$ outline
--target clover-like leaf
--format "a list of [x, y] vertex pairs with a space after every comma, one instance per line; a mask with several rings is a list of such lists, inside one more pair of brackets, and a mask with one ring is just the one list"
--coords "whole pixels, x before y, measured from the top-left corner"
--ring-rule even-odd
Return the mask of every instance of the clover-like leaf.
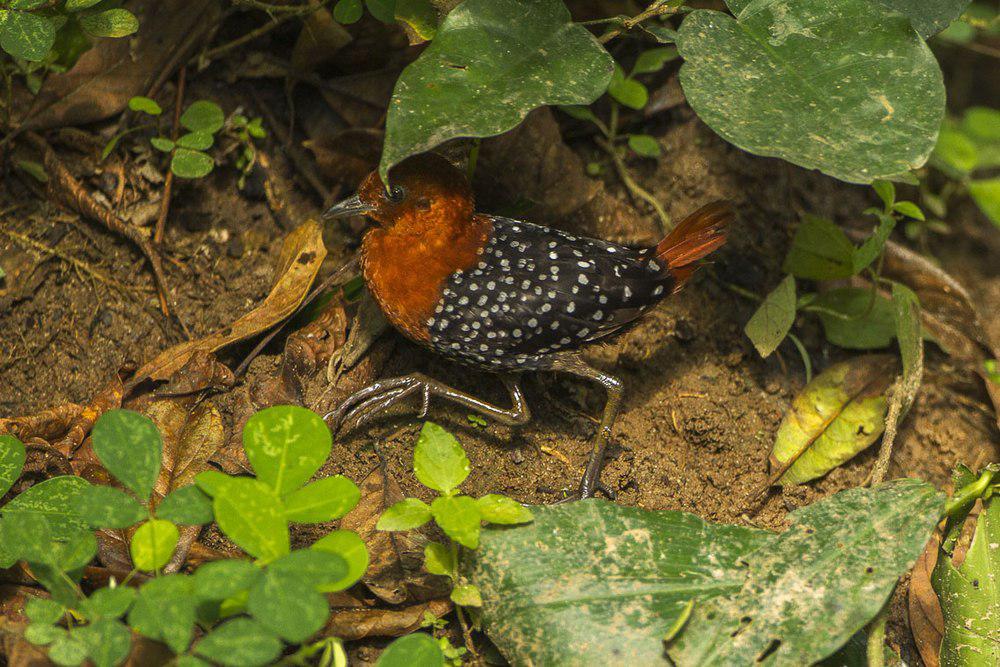
[[286, 518], [290, 521], [300, 523], [320, 523], [340, 518], [352, 509], [360, 500], [360, 492], [357, 486], [349, 479], [341, 475], [337, 475], [317, 480], [292, 492], [284, 499]]
[[59, 476], [44, 481], [31, 487], [24, 492], [16, 496], [3, 507], [4, 521], [16, 513], [25, 515], [29, 521], [46, 521], [54, 539], [65, 539], [86, 526], [86, 522], [81, 518], [78, 509], [79, 494], [90, 484], [80, 477], [72, 476]]
[[250, 590], [246, 608], [254, 619], [271, 631], [289, 642], [302, 643], [321, 628], [329, 615], [329, 608], [325, 597], [318, 592], [305, 573], [269, 568], [264, 575], [255, 581]]
[[189, 648], [194, 631], [198, 599], [194, 590], [192, 577], [180, 574], [171, 574], [151, 579], [143, 584], [128, 614], [128, 624], [147, 638], [164, 642], [174, 653], [181, 654]]
[[252, 619], [241, 617], [229, 621], [215, 628], [204, 637], [194, 649], [197, 654], [214, 661], [226, 667], [254, 667], [268, 664], [280, 655], [282, 648], [281, 642], [277, 636]]
[[78, 501], [78, 510], [81, 517], [93, 528], [101, 528], [118, 529], [127, 528], [136, 524], [147, 518], [147, 511], [134, 497], [125, 492], [115, 488], [101, 485], [91, 485], [81, 490]]
[[865, 183], [909, 171], [924, 164], [933, 148], [944, 111], [945, 97], [941, 71], [932, 53], [905, 16], [870, 0], [779, 0], [762, 4], [747, 0], [727, 0], [735, 18], [711, 9], [691, 11], [681, 26], [677, 42], [684, 61], [679, 77], [687, 99], [701, 119], [728, 141], [754, 154], [778, 157], [849, 182]]
[[200, 525], [211, 522], [214, 517], [212, 507], [212, 499], [204, 492], [195, 485], [189, 485], [174, 490], [165, 497], [156, 508], [156, 517], [182, 525]]
[[180, 117], [180, 125], [192, 132], [205, 132], [213, 134], [223, 127], [225, 116], [221, 108], [213, 102], [206, 100], [198, 100], [190, 105]]
[[97, 419], [92, 431], [92, 441], [94, 452], [107, 470], [119, 481], [143, 500], [148, 500], [160, 471], [163, 444], [160, 434], [152, 420], [136, 412], [120, 409], [108, 410]]
[[8, 435], [0, 435], [0, 498], [7, 492], [20, 476], [26, 459], [26, 451], [23, 443], [15, 437]]
[[368, 569], [369, 562], [369, 554], [365, 543], [357, 533], [351, 530], [335, 530], [314, 543], [310, 549], [329, 553], [340, 557], [347, 565], [347, 572], [338, 578], [334, 578], [328, 573], [316, 579], [317, 589], [323, 592], [334, 592], [347, 589], [359, 580]]
[[332, 447], [332, 436], [325, 422], [315, 413], [305, 408], [287, 405], [271, 407], [255, 413], [247, 422], [243, 430], [243, 441], [246, 454], [260, 481], [270, 486], [280, 495], [288, 494], [305, 484], [326, 460]]
[[458, 137], [484, 137], [499, 134], [516, 126], [532, 109], [547, 104], [590, 104], [606, 90], [614, 65], [610, 56], [587, 29], [573, 22], [562, 0], [466, 0], [444, 17], [430, 46], [404, 70], [397, 82], [387, 116], [385, 145], [379, 168], [383, 180], [387, 180], [390, 167], [411, 155], [427, 151], [443, 142]]
[[193, 576], [194, 589], [199, 597], [209, 600], [224, 600], [248, 589], [253, 582], [262, 574], [262, 570], [249, 561], [232, 559], [215, 561], [204, 564], [197, 569]]
[[172, 157], [170, 167], [171, 172], [179, 177], [192, 179], [201, 178], [209, 174], [214, 169], [214, 161], [210, 155], [200, 151], [182, 148], [177, 148]]
[[87, 655], [96, 667], [115, 667], [123, 663], [129, 655], [132, 645], [131, 631], [121, 622], [115, 619], [108, 618], [97, 621], [78, 629], [74, 633], [84, 644], [87, 648]]
[[451, 493], [455, 489], [466, 479], [470, 471], [470, 463], [458, 441], [447, 431], [433, 422], [425, 422], [421, 430], [414, 452], [414, 472], [419, 481], [427, 487], [445, 494]]
[[134, 564], [138, 569], [151, 572], [161, 569], [170, 561], [179, 538], [179, 532], [177, 526], [169, 521], [158, 519], [151, 519], [139, 527], [134, 534], [130, 546], [130, 553]]
[[395, 640], [383, 651], [376, 663], [376, 667], [444, 667], [445, 659], [442, 649], [437, 640], [425, 633], [416, 632]]
[[256, 479], [244, 478], [233, 478], [217, 489], [213, 499], [213, 507], [215, 518], [221, 530], [234, 542], [250, 555], [263, 560], [271, 560], [289, 552], [290, 542], [288, 527], [281, 501], [271, 487]]

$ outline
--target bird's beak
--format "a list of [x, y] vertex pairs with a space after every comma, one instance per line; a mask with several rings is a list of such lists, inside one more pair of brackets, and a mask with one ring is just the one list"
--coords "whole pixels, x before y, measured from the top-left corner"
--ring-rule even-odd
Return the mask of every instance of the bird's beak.
[[358, 195], [345, 199], [333, 205], [324, 212], [322, 216], [323, 219], [333, 219], [366, 214], [374, 210], [374, 207], [361, 201]]

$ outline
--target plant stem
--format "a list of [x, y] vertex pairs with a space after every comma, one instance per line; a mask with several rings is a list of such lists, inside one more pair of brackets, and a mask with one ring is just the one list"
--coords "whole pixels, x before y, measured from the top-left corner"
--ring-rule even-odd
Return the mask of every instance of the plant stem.
[[610, 142], [598, 139], [597, 143], [607, 152], [612, 159], [619, 177], [633, 198], [641, 199], [651, 205], [660, 219], [661, 232], [666, 235], [673, 226], [669, 216], [653, 195], [636, 183], [628, 171], [624, 161], [615, 148]]
[[888, 605], [879, 612], [875, 620], [869, 625], [869, 629], [867, 643], [867, 663], [868, 667], [884, 667], [885, 661], [885, 651], [884, 647]]
[[[154, 229], [153, 244], [158, 245], [162, 244], [166, 220], [169, 212], [174, 176], [172, 169], [168, 167], [163, 192], [161, 196], [161, 205]], [[181, 64], [178, 76], [175, 104], [171, 134], [171, 141], [176, 143], [179, 133], [179, 125], [185, 90], [187, 65]], [[174, 151], [170, 151], [172, 156]]]
[[681, 11], [681, 6], [672, 6], [668, 3], [664, 2], [660, 3], [654, 2], [642, 12], [632, 17], [622, 19], [619, 25], [611, 28], [597, 39], [601, 44], [605, 44], [625, 32], [630, 30], [641, 23], [649, 19], [661, 16], [676, 14]]
[[953, 516], [972, 503], [982, 495], [991, 483], [995, 474], [992, 470], [987, 469], [982, 471], [980, 477], [975, 481], [963, 487], [959, 490], [946, 502], [944, 510], [944, 516], [949, 517]]

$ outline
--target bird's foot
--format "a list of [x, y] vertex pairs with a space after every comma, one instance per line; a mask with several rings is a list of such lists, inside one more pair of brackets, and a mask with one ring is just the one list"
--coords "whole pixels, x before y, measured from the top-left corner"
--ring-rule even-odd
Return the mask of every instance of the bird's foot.
[[337, 409], [323, 416], [334, 433], [348, 425], [350, 430], [358, 428], [393, 406], [420, 392], [422, 396], [422, 405], [418, 415], [421, 419], [426, 416], [429, 406], [430, 391], [427, 382], [417, 375], [409, 375], [379, 381], [356, 392], [343, 401]]

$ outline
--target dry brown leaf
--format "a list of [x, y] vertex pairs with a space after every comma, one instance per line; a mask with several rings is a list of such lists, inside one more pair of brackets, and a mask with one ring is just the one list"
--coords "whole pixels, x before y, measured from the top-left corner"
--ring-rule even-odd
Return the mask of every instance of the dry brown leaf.
[[302, 20], [302, 28], [292, 52], [291, 61], [293, 69], [301, 71], [311, 71], [331, 61], [337, 52], [352, 41], [352, 36], [345, 28], [334, 20], [330, 12], [325, 7], [309, 14]]
[[74, 421], [84, 411], [84, 407], [73, 403], [70, 403], [48, 409], [34, 415], [9, 418], [0, 418], [0, 434], [7, 434], [12, 435], [24, 441], [34, 438], [40, 438], [48, 441], [63, 435], [69, 430]]
[[926, 667], [940, 667], [939, 652], [944, 630], [944, 620], [939, 600], [932, 586], [931, 577], [937, 560], [940, 541], [939, 535], [935, 533], [916, 563], [911, 573], [908, 596], [908, 615], [910, 628], [917, 648]]
[[[119, 370], [111, 381], [94, 397], [82, 411], [73, 418], [64, 436], [52, 443], [54, 447], [72, 460], [78, 457], [77, 451], [96, 421], [104, 412], [121, 407], [125, 392], [123, 376], [132, 369], [125, 368]], [[91, 455], [84, 458], [92, 458]]]
[[211, 403], [201, 403], [193, 408], [177, 399], [154, 401], [144, 411], [158, 427], [163, 438], [163, 455], [161, 473], [154, 487], [154, 497], [161, 497], [176, 489], [192, 484], [196, 475], [208, 468], [207, 462], [222, 445], [225, 437], [225, 430], [220, 411]]
[[137, 15], [140, 27], [135, 36], [127, 39], [102, 39], [82, 56], [68, 72], [48, 76], [32, 104], [26, 103], [16, 108], [29, 109], [22, 121], [25, 127], [33, 129], [47, 129], [64, 126], [78, 126], [109, 118], [123, 111], [132, 97], [146, 94], [156, 85], [170, 77], [177, 68], [187, 60], [212, 31], [220, 12], [219, 0], [139, 0], [129, 4], [129, 9]]
[[179, 396], [197, 393], [207, 389], [222, 391], [232, 388], [235, 382], [235, 376], [229, 368], [217, 360], [214, 354], [201, 350], [197, 350], [170, 380], [167, 384], [157, 390], [155, 394], [162, 397]]
[[270, 293], [260, 305], [222, 330], [200, 339], [182, 343], [170, 348], [139, 369], [128, 385], [133, 387], [148, 379], [156, 381], [168, 380], [184, 366], [198, 352], [214, 352], [235, 342], [248, 338], [268, 329], [293, 314], [306, 295], [326, 255], [326, 251], [322, 238], [322, 228], [318, 222], [310, 220], [291, 232], [284, 241], [279, 259], [278, 279]]
[[377, 596], [388, 603], [397, 604], [409, 601], [424, 601], [447, 595], [449, 584], [447, 578], [429, 574], [423, 567], [423, 550], [428, 539], [418, 531], [392, 532], [376, 530], [375, 526], [380, 516], [387, 507], [403, 499], [403, 493], [396, 481], [386, 475], [381, 466], [373, 470], [360, 485], [361, 498], [357, 506], [341, 520], [341, 528], [354, 531], [362, 537], [369, 551], [370, 565], [361, 581]]
[[439, 618], [450, 612], [454, 606], [448, 598], [441, 598], [399, 609], [363, 609], [333, 610], [323, 631], [323, 636], [335, 636], [348, 641], [371, 637], [399, 637], [421, 629], [425, 613], [431, 613], [434, 617]]

